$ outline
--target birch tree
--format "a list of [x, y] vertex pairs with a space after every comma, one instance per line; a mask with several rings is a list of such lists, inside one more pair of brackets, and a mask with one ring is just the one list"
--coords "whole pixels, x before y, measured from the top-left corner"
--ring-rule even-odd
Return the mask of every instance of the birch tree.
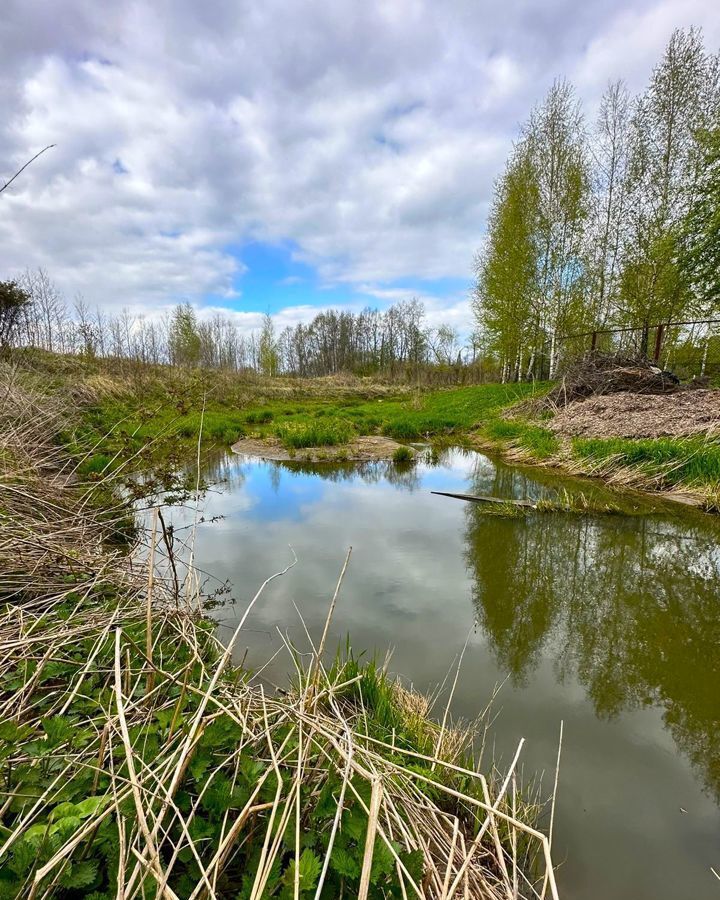
[[705, 52], [700, 31], [691, 29], [673, 32], [660, 64], [653, 71], [648, 89], [637, 101], [633, 117], [628, 183], [631, 224], [624, 251], [621, 291], [622, 313], [627, 321], [642, 326], [641, 351], [647, 353], [649, 327], [692, 313], [693, 295], [690, 284], [678, 262], [682, 224], [693, 200], [699, 172], [698, 133], [715, 100], [716, 91], [708, 90], [708, 81], [714, 81], [714, 65]]
[[571, 85], [563, 79], [553, 85], [544, 102], [532, 113], [523, 136], [536, 182], [538, 208], [537, 241], [539, 252], [539, 290], [536, 295], [536, 317], [549, 342], [549, 377], [555, 376], [558, 357], [557, 338], [571, 327], [577, 327], [586, 317], [587, 308], [584, 303], [586, 290], [585, 233], [589, 210], [590, 190], [590, 172], [582, 112]]
[[474, 312], [481, 330], [489, 336], [490, 348], [500, 355], [503, 380], [516, 380], [520, 377], [525, 359], [530, 358], [530, 368], [538, 339], [540, 322], [536, 317], [538, 284], [538, 222], [539, 214], [537, 181], [526, 145], [520, 145], [514, 152], [503, 175], [496, 184], [493, 203], [488, 221], [488, 233], [485, 247], [478, 256], [475, 267], [476, 281], [473, 300]]

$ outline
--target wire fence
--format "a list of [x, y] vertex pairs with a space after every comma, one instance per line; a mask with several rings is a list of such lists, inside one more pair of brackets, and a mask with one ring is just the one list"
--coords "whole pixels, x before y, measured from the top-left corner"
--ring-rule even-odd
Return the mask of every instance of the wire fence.
[[568, 361], [588, 351], [623, 352], [648, 358], [663, 369], [674, 371], [681, 378], [706, 378], [714, 381], [720, 379], [720, 318], [678, 321], [630, 326], [603, 328], [560, 336], [558, 340], [562, 359]]

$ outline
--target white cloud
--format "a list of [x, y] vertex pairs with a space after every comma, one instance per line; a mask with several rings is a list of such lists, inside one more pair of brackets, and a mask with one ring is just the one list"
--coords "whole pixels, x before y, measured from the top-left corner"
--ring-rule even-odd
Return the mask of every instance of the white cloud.
[[[59, 144], [25, 172], [1, 198], [0, 241], [4, 274], [42, 264], [70, 296], [80, 290], [92, 304], [157, 308], [186, 297], [202, 304], [210, 296], [231, 299], [243, 265], [228, 249], [249, 240], [288, 241], [327, 283], [344, 284], [350, 291], [367, 282], [385, 288], [395, 279], [468, 278], [474, 249], [480, 244], [493, 185], [518, 126], [558, 73], [572, 76], [590, 109], [609, 78], [623, 76], [639, 89], [675, 25], [705, 25], [710, 48], [720, 39], [720, 27], [712, 0], [640, 0], [636, 3], [557, 0], [530, 6], [518, 0], [501, 5], [463, 0], [438, 5], [426, 0], [307, 2], [216, 0], [208, 4], [119, 0], [111, 8], [88, 0], [6, 0], [0, 27], [0, 88], [6, 101], [0, 129], [0, 169], [9, 173], [46, 143]], [[468, 301], [450, 296], [436, 315], [461, 317]]]

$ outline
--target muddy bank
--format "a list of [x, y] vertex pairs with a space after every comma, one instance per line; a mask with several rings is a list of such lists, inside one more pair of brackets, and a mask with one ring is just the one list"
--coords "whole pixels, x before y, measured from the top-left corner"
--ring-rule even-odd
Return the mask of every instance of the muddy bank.
[[[361, 436], [346, 444], [336, 446], [310, 447], [297, 450], [288, 450], [283, 447], [279, 439], [274, 437], [241, 439], [232, 446], [232, 450], [236, 453], [257, 458], [280, 461], [295, 460], [318, 462], [390, 460], [397, 449], [402, 445], [386, 436]], [[409, 449], [414, 455], [416, 451], [410, 446]]]
[[572, 402], [557, 412], [547, 426], [558, 435], [604, 438], [618, 437], [629, 438], [681, 437], [696, 434], [720, 434], [720, 391], [700, 389], [660, 395], [625, 393], [596, 396]]

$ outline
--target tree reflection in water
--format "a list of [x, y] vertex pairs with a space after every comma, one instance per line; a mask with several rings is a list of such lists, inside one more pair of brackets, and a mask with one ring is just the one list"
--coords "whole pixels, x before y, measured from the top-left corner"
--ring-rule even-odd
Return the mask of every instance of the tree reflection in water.
[[[612, 717], [625, 710], [651, 705], [661, 708], [666, 728], [700, 773], [708, 790], [720, 800], [720, 526], [716, 519], [692, 512], [677, 518], [666, 515], [639, 517], [539, 513], [517, 518], [492, 517], [474, 504], [467, 504], [466, 561], [473, 577], [473, 598], [479, 622], [497, 656], [499, 665], [509, 671], [516, 684], [526, 684], [542, 657], [553, 658], [558, 679], [573, 675], [581, 682], [599, 717]], [[486, 469], [475, 477], [474, 492], [489, 492]], [[517, 495], [517, 486], [497, 483], [491, 486], [501, 496]], [[517, 473], [502, 467], [493, 476], [500, 481], [518, 477]]]

